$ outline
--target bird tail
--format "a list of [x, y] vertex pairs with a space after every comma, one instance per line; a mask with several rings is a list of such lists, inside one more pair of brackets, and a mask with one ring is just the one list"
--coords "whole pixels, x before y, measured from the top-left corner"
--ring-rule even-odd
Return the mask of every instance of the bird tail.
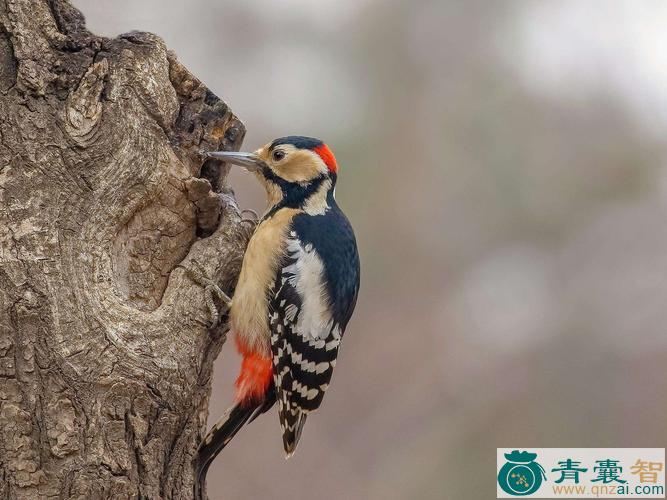
[[293, 455], [300, 439], [303, 427], [306, 421], [307, 413], [303, 411], [299, 408], [282, 399], [278, 399], [279, 415], [281, 425], [283, 433], [283, 444], [287, 459]]
[[229, 408], [218, 422], [209, 431], [202, 442], [197, 452], [195, 495], [196, 500], [202, 498], [207, 472], [210, 465], [217, 456], [245, 424], [251, 422], [260, 415], [272, 407], [275, 402], [274, 392], [270, 391], [264, 400], [254, 403], [250, 401], [240, 402]]
[[257, 406], [237, 404], [227, 410], [220, 420], [215, 424], [205, 437], [198, 450], [198, 455], [197, 472], [200, 479], [205, 475], [210, 464], [249, 419], [257, 408]]

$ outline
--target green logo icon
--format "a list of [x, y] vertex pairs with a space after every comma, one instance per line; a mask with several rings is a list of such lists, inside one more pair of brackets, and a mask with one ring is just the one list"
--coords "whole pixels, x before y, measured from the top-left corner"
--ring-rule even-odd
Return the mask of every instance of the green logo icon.
[[510, 453], [503, 454], [507, 461], [500, 470], [498, 477], [498, 482], [502, 490], [511, 495], [516, 496], [525, 496], [530, 495], [537, 491], [540, 487], [543, 479], [546, 480], [546, 476], [543, 467], [535, 461], [538, 454], [515, 450]]

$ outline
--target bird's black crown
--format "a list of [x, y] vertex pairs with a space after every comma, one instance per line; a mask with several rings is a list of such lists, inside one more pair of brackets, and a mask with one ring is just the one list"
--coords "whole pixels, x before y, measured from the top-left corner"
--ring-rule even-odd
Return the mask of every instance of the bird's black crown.
[[273, 150], [276, 146], [288, 144], [293, 146], [299, 149], [309, 149], [311, 150], [315, 148], [323, 145], [323, 141], [319, 139], [310, 137], [302, 136], [286, 136], [274, 140], [271, 144], [269, 149]]

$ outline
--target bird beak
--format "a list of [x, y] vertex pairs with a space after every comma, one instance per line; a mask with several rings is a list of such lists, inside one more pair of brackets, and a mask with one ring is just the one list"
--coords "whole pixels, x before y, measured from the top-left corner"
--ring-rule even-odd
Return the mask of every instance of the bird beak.
[[207, 152], [203, 153], [205, 157], [218, 159], [224, 162], [234, 164], [242, 167], [251, 172], [259, 171], [262, 161], [256, 154], [243, 152], [229, 152], [217, 151], [215, 152]]

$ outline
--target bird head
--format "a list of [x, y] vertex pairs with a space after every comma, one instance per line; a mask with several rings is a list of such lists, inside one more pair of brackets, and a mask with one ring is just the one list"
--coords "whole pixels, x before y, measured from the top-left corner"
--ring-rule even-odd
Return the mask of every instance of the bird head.
[[325, 205], [330, 191], [332, 197], [337, 175], [337, 163], [331, 149], [319, 139], [301, 136], [289, 136], [276, 139], [252, 153], [242, 152], [210, 152], [205, 155], [229, 163], [238, 165], [255, 174], [265, 188], [270, 207], [279, 203], [292, 207], [304, 206], [317, 193]]

